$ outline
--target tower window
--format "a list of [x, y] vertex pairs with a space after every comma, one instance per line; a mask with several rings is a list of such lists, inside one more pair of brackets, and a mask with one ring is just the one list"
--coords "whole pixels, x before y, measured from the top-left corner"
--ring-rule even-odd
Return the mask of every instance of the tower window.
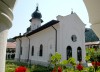
[[32, 46], [31, 54], [33, 57], [34, 53], [34, 46]]
[[66, 50], [67, 54], [66, 52], [67, 56], [67, 61], [71, 56], [72, 58], [72, 50], [71, 46], [69, 46], [66, 48], [67, 52]]
[[39, 56], [43, 56], [43, 45], [41, 43], [40, 47]]
[[78, 47], [77, 50], [77, 59], [78, 61], [82, 61], [82, 52], [81, 47]]

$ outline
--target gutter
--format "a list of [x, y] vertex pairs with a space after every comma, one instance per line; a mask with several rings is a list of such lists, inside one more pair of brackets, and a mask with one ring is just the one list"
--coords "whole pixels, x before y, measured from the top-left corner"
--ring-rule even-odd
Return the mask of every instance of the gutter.
[[56, 35], [55, 33], [55, 52], [57, 52], [57, 30], [53, 25], [52, 27], [55, 31]]

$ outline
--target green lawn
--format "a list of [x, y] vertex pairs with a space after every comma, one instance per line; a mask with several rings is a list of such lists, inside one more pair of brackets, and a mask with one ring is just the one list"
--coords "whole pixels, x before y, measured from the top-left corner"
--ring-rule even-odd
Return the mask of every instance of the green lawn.
[[36, 65], [31, 65], [30, 67], [25, 63], [17, 62], [11, 61], [13, 60], [9, 60], [7, 61], [6, 62], [6, 71], [4, 72], [15, 72], [15, 69], [19, 66], [25, 66], [27, 68], [27, 72], [51, 72], [51, 70], [52, 68], [42, 66]]

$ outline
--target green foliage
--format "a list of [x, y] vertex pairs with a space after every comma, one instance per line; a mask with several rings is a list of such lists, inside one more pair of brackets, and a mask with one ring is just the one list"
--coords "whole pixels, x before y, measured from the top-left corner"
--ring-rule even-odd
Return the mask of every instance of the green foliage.
[[[99, 68], [95, 71], [94, 67], [93, 66], [91, 67], [83, 67], [83, 70], [80, 71], [74, 68], [76, 67], [76, 62], [74, 58], [72, 58], [72, 57], [67, 60], [60, 61], [61, 59], [61, 54], [57, 53], [55, 53], [51, 58], [51, 65], [52, 63], [54, 65], [54, 69], [56, 69], [56, 72], [57, 72], [58, 67], [61, 67], [63, 71], [61, 72], [100, 72], [100, 68]], [[86, 58], [87, 62], [90, 58], [89, 54], [90, 56], [90, 54], [95, 55], [95, 53], [94, 49], [90, 49], [92, 50], [88, 50], [88, 56], [86, 56]], [[72, 67], [68, 67], [67, 65], [70, 65], [68, 64], [72, 65]]]
[[89, 55], [85, 57], [85, 60], [88, 61], [90, 60], [90, 55]]
[[42, 66], [38, 65], [33, 65], [29, 67], [26, 63], [19, 62], [15, 62], [11, 60], [7, 60], [6, 63], [6, 71], [4, 72], [15, 72], [15, 69], [19, 66], [25, 66], [27, 68], [27, 72], [51, 72], [52, 68], [50, 66], [49, 68], [47, 67]]
[[[61, 61], [62, 56], [60, 55], [62, 54], [56, 53], [52, 56], [51, 57], [51, 64], [53, 64], [55, 69], [57, 70], [58, 67], [61, 67], [63, 70], [63, 72], [68, 72], [67, 70], [71, 71], [70, 72], [74, 72], [73, 69], [75, 69], [76, 62], [74, 58], [72, 58], [72, 57], [67, 60], [65, 60]], [[65, 66], [70, 64], [72, 66], [74, 67], [72, 68], [68, 68]]]
[[62, 57], [61, 58], [61, 54], [57, 53], [56, 53], [52, 56], [51, 57], [51, 63], [55, 65], [59, 64], [60, 61]]
[[[61, 61], [62, 56], [60, 55], [62, 54], [56, 53], [50, 58], [51, 60], [51, 64], [53, 64], [55, 69], [56, 69], [57, 71], [58, 67], [61, 67], [63, 71], [61, 72], [80, 72], [79, 70], [75, 69], [76, 63], [75, 59], [73, 58], [72, 57], [67, 60], [65, 60]], [[17, 62], [11, 61], [6, 61], [6, 71], [4, 72], [14, 72], [15, 71], [15, 67], [16, 68], [19, 66], [25, 66], [27, 68], [27, 72], [50, 72], [53, 70], [51, 69], [53, 68], [49, 67], [50, 68], [38, 65], [33, 65], [29, 67], [28, 66], [26, 63]], [[91, 67], [84, 67], [83, 70], [80, 71], [82, 72], [100, 72], [100, 67], [97, 67], [99, 68], [95, 71], [94, 67], [93, 66]], [[92, 50], [88, 50], [88, 54], [87, 55], [89, 55], [91, 54], [95, 56], [96, 54], [94, 53], [96, 53], [94, 49], [90, 49]], [[86, 59], [87, 60], [91, 59], [90, 58], [90, 55], [89, 57], [87, 56]], [[72, 67], [68, 67], [67, 65], [70, 65], [68, 64], [72, 65]], [[100, 55], [99, 51], [99, 49], [97, 53], [99, 53]]]
[[51, 63], [54, 65], [63, 65], [72, 64], [73, 66], [76, 65], [75, 59], [73, 58], [72, 57], [67, 60], [64, 60], [60, 62], [61, 58], [62, 58], [61, 54], [57, 53], [56, 53], [52, 56], [51, 57]]
[[37, 65], [32, 65], [31, 68], [31, 72], [50, 72], [48, 68], [43, 66]]
[[70, 57], [68, 60], [68, 63], [72, 64], [74, 67], [76, 64], [76, 62], [74, 58]]
[[100, 59], [97, 57], [100, 57], [100, 48], [95, 49], [93, 48], [87, 48], [86, 51], [86, 58], [85, 56], [86, 61], [92, 61], [90, 60], [95, 61], [100, 61]]
[[68, 63], [68, 61], [66, 60], [64, 60], [59, 63], [62, 65], [67, 65]]
[[6, 64], [6, 71], [4, 72], [14, 72], [16, 67], [17, 67], [16, 63], [15, 65], [14, 62], [10, 61], [7, 61]]

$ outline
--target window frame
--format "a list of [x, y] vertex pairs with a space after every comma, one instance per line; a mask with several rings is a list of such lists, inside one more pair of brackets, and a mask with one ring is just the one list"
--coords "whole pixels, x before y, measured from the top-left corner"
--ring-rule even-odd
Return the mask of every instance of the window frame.
[[66, 53], [67, 57], [66, 55], [67, 59], [66, 57], [67, 61], [71, 56], [72, 58], [72, 47], [71, 46], [67, 46], [66, 51]]
[[43, 54], [43, 45], [42, 44], [40, 45], [39, 56], [41, 56], [42, 58]]
[[[82, 51], [81, 47], [78, 47], [77, 50], [77, 59], [79, 62], [82, 61]], [[79, 54], [79, 52], [80, 52], [80, 53]]]
[[34, 56], [34, 46], [32, 46], [31, 51], [31, 56]]

